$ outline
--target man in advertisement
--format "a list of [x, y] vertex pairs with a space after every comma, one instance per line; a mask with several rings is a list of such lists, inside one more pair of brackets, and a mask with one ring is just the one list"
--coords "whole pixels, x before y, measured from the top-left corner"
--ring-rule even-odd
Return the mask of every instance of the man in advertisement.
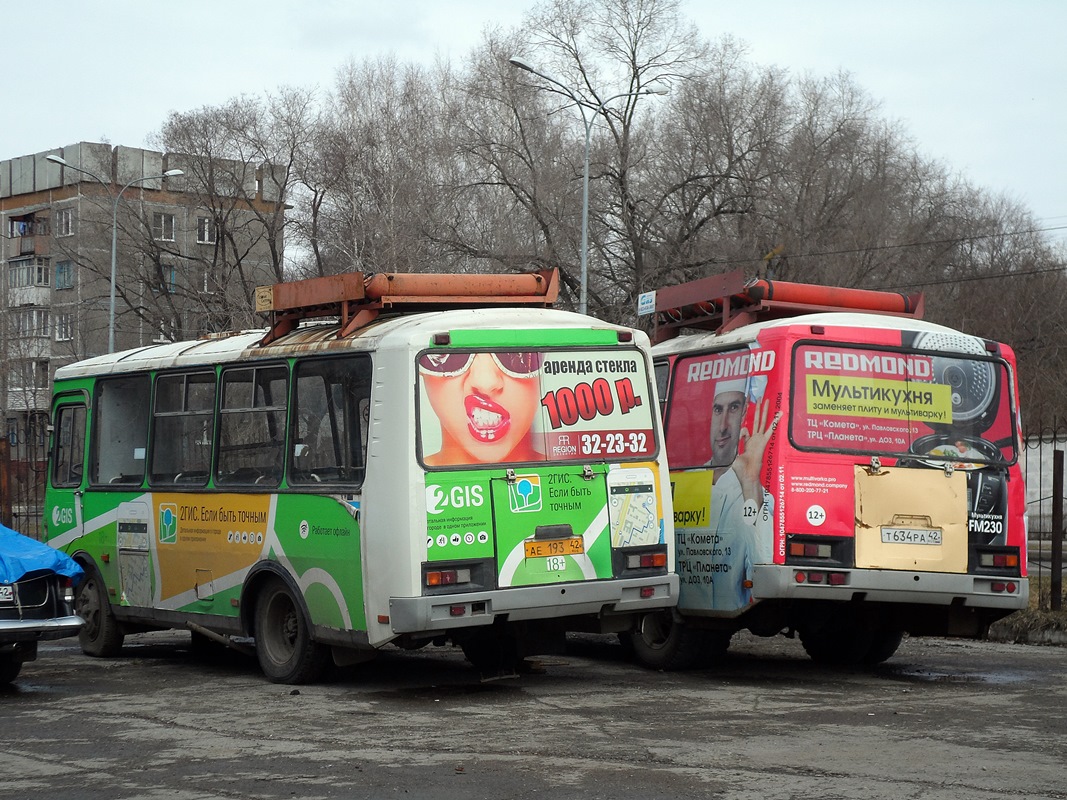
[[[714, 388], [710, 433], [712, 457], [708, 464], [713, 470], [709, 520], [714, 536], [714, 562], [716, 571], [712, 586], [712, 606], [717, 609], [739, 609], [752, 601], [751, 583], [752, 564], [771, 561], [773, 497], [761, 484], [759, 476], [767, 445], [781, 417], [779, 412], [768, 422], [770, 403], [764, 400], [767, 376], [743, 376], [719, 381]], [[751, 432], [743, 425], [750, 402], [755, 405]]]

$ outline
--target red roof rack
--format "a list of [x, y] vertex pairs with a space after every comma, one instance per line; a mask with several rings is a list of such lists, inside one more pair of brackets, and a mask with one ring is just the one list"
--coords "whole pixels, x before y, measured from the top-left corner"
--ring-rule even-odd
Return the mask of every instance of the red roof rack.
[[303, 319], [337, 316], [340, 320], [339, 339], [375, 320], [382, 311], [400, 312], [429, 311], [486, 306], [522, 306], [549, 307], [557, 300], [559, 287], [557, 269], [527, 273], [504, 274], [361, 273], [355, 272], [257, 287], [255, 295], [256, 311], [268, 315], [270, 328], [259, 344], [265, 345], [294, 330]]
[[653, 342], [659, 342], [675, 337], [684, 328], [712, 330], [721, 333], [758, 321], [829, 311], [839, 312], [872, 313], [921, 318], [924, 312], [924, 297], [922, 293], [910, 294], [786, 282], [762, 279], [746, 282], [741, 271], [736, 271], [660, 289], [656, 291]]

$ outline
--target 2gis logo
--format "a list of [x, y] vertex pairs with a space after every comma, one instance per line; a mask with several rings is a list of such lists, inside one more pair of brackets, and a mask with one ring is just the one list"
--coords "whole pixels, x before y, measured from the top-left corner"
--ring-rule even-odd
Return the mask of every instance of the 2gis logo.
[[539, 475], [519, 475], [508, 487], [509, 504], [512, 512], [517, 513], [541, 511], [542, 507], [542, 499], [541, 480]]
[[441, 514], [447, 509], [461, 509], [471, 507], [481, 507], [484, 503], [484, 487], [480, 485], [459, 485], [446, 487], [436, 484], [427, 484], [426, 489], [426, 505], [428, 514]]
[[60, 525], [71, 525], [74, 521], [74, 516], [73, 509], [56, 506], [52, 511], [52, 524], [57, 527]]
[[178, 510], [176, 505], [171, 503], [161, 503], [159, 507], [158, 532], [160, 543], [177, 543], [177, 530]]

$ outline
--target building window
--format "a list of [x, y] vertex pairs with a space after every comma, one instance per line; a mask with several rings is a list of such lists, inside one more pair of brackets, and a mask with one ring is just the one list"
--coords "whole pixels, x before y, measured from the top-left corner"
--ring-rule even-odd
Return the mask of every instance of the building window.
[[74, 288], [74, 269], [72, 261], [61, 261], [57, 263], [55, 272], [56, 290]]
[[55, 337], [56, 341], [68, 341], [73, 340], [74, 336], [73, 332], [74, 328], [73, 314], [69, 313], [57, 313], [55, 316]]
[[153, 238], [160, 241], [175, 241], [175, 215], [161, 212], [153, 212]]
[[15, 362], [10, 365], [10, 374], [13, 385], [13, 390], [34, 391], [49, 386], [49, 362], [45, 360], [24, 360]]
[[177, 323], [173, 320], [160, 320], [158, 324], [158, 335], [151, 341], [158, 344], [170, 343], [179, 341], [180, 335], [180, 329]]
[[55, 231], [57, 237], [73, 236], [73, 209], [67, 208], [55, 210]]
[[177, 289], [177, 270], [176, 265], [164, 262], [155, 265], [154, 274], [146, 281], [150, 289], [153, 294], [174, 294]]
[[36, 212], [20, 216], [13, 216], [8, 219], [7, 234], [9, 238], [40, 236], [49, 235], [49, 221], [47, 217], [37, 218]]
[[8, 275], [10, 288], [18, 288], [32, 286], [50, 286], [50, 259], [43, 257], [25, 259], [13, 260], [9, 263]]
[[214, 244], [216, 241], [216, 228], [214, 220], [208, 217], [198, 217], [197, 222], [197, 243]]
[[40, 336], [48, 336], [50, 332], [50, 314], [48, 308], [34, 307], [23, 307], [11, 309], [14, 334], [19, 337]]

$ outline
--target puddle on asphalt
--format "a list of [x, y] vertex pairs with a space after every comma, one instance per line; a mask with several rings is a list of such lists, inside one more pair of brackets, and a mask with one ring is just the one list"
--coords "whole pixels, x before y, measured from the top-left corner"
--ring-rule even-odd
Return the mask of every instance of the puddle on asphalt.
[[1011, 685], [1025, 682], [1030, 679], [1025, 673], [1016, 671], [979, 672], [953, 673], [943, 671], [926, 669], [919, 666], [909, 665], [896, 666], [889, 664], [880, 668], [879, 672], [887, 678], [904, 682], [919, 683]]

